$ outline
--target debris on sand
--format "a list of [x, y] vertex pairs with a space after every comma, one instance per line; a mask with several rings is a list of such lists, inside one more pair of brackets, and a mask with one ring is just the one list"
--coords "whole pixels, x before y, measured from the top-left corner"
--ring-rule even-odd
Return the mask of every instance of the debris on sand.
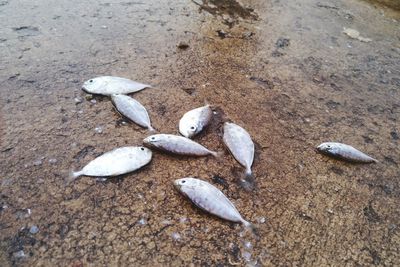
[[353, 39], [356, 39], [363, 42], [371, 42], [372, 40], [372, 39], [364, 37], [362, 37], [358, 31], [354, 29], [348, 28], [344, 28], [343, 33], [344, 33], [348, 36]]
[[189, 44], [183, 41], [180, 41], [177, 46], [179, 49], [186, 50], [188, 47], [189, 49]]

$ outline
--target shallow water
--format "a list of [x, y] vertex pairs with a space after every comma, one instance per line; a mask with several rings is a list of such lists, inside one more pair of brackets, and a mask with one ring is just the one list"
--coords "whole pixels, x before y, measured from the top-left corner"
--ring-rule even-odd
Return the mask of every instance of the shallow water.
[[[313, 266], [400, 265], [399, 248], [400, 190], [399, 186], [400, 32], [399, 14], [394, 11], [362, 1], [242, 1], [241, 5], [233, 1], [58, 1], [7, 1], [0, 1], [1, 34], [0, 41], [1, 145], [0, 266], [6, 266], [169, 265], [173, 266], [204, 265]], [[174, 157], [156, 152], [150, 165], [135, 173], [108, 180], [84, 177], [67, 186], [63, 180], [71, 169], [78, 169], [95, 157], [118, 146], [141, 144], [149, 132], [135, 125], [124, 123], [107, 98], [100, 96], [88, 101], [80, 88], [84, 80], [101, 75], [118, 75], [156, 86], [133, 95], [148, 109], [154, 128], [165, 133], [178, 133], [178, 121], [185, 112], [208, 101], [217, 113], [212, 125], [196, 140], [211, 149], [226, 152], [222, 159]], [[208, 215], [193, 206], [172, 187], [172, 180], [187, 176], [200, 177], [218, 186], [235, 204], [245, 219], [257, 224], [257, 236], [243, 231], [242, 227]], [[255, 189], [251, 192], [244, 190], [238, 181], [244, 171], [222, 146], [220, 125], [230, 119], [248, 130], [256, 144], [256, 158], [254, 163]], [[348, 164], [316, 153], [314, 147], [324, 141], [338, 141], [352, 145], [378, 159], [380, 164], [362, 165]], [[367, 43], [352, 39], [342, 33], [344, 27], [358, 30], [362, 36], [373, 40]], [[176, 47], [181, 42], [189, 44], [187, 50]]]

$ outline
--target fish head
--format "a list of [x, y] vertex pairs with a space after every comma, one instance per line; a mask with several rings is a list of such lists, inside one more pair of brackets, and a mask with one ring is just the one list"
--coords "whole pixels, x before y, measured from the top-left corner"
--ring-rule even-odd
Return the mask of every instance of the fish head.
[[197, 125], [191, 124], [182, 124], [184, 125], [180, 125], [179, 130], [182, 135], [188, 138], [190, 138], [197, 134]]
[[90, 93], [97, 90], [96, 89], [102, 86], [103, 84], [103, 79], [101, 77], [97, 77], [97, 78], [90, 79], [84, 82], [82, 88], [85, 91], [89, 93]]
[[335, 152], [335, 146], [330, 142], [325, 142], [327, 143], [323, 143], [318, 146], [317, 149], [319, 152], [327, 154], [334, 154]]
[[150, 160], [152, 157], [152, 151], [148, 148], [142, 146], [137, 148], [140, 150], [140, 154], [142, 155], [142, 158], [145, 158]]
[[143, 142], [146, 146], [150, 146], [157, 147], [157, 144], [161, 141], [162, 141], [160, 137], [160, 135], [153, 135], [149, 136], [143, 140]]
[[188, 177], [184, 178], [178, 179], [174, 181], [174, 187], [179, 191], [183, 193], [185, 193], [186, 189], [190, 187], [193, 187], [196, 180], [192, 178]]

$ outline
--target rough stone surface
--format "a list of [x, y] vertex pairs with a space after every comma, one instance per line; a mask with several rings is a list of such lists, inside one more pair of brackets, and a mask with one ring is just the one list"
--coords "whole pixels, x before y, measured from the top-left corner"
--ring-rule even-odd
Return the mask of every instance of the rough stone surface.
[[[322, 1], [318, 0], [282, 1], [242, 0], [243, 7], [234, 0], [214, 1], [102, 1], [22, 1], [0, 1], [1, 32], [0, 47], [0, 125], [1, 129], [0, 168], [0, 266], [224, 266], [252, 264], [261, 266], [400, 266], [400, 170], [399, 121], [400, 33], [399, 14], [363, 1], [348, 0]], [[238, 181], [244, 171], [226, 150], [222, 159], [176, 157], [155, 152], [152, 163], [138, 172], [107, 180], [83, 177], [70, 184], [64, 182], [70, 170], [80, 168], [95, 157], [118, 146], [139, 145], [149, 132], [123, 120], [106, 97], [94, 96], [96, 104], [90, 102], [80, 88], [84, 80], [101, 75], [118, 75], [155, 86], [133, 95], [148, 109], [154, 128], [165, 133], [178, 133], [177, 123], [185, 112], [208, 101], [217, 113], [207, 132], [194, 139], [212, 150], [224, 151], [220, 134], [223, 121], [231, 120], [246, 128], [257, 145], [253, 168], [256, 186], [253, 192], [245, 192]], [[216, 185], [233, 201], [243, 217], [257, 224], [257, 237], [243, 231], [242, 227], [211, 216], [194, 207], [172, 187], [172, 180], [190, 175], [203, 178]], [[314, 147], [324, 141], [335, 141], [350, 144], [378, 159], [380, 164], [362, 165], [348, 164], [316, 153]], [[351, 39], [342, 33], [344, 27], [355, 29], [374, 41], [366, 43]], [[176, 44], [180, 39], [190, 43], [190, 49], [178, 51]], [[276, 48], [276, 41], [283, 37], [291, 41], [283, 48]], [[40, 231], [35, 234], [28, 232], [31, 225], [39, 225]], [[101, 135], [93, 130], [100, 124], [103, 130]], [[40, 165], [31, 164], [42, 157], [46, 157]], [[224, 31], [224, 38], [220, 38], [216, 31]]]

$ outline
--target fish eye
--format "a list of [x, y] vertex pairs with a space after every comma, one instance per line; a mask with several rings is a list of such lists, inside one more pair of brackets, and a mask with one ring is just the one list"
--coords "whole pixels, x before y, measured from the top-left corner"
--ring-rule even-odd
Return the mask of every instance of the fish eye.
[[94, 82], [93, 81], [93, 79], [89, 80], [90, 83]]
[[145, 150], [143, 147], [139, 148], [143, 151]]
[[181, 182], [182, 184], [186, 182], [186, 180], [182, 180]]
[[190, 129], [193, 130], [196, 128], [193, 126], [191, 126]]
[[327, 145], [327, 148], [331, 148], [331, 146], [329, 145]]
[[151, 137], [151, 140], [155, 140], [155, 137]]

